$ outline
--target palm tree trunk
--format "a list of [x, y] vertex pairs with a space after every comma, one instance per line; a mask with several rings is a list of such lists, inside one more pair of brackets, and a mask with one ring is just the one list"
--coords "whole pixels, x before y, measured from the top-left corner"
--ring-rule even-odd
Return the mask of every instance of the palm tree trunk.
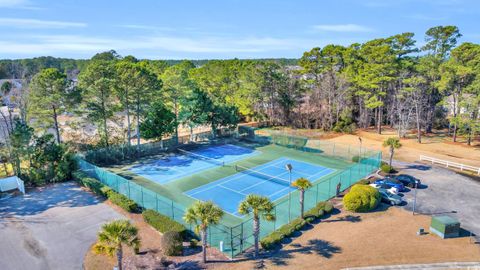
[[389, 165], [391, 169], [392, 166], [392, 161], [393, 159], [394, 151], [393, 147], [390, 147], [390, 156]]
[[122, 264], [123, 257], [123, 253], [121, 244], [120, 244], [117, 249], [116, 253], [117, 261], [118, 270], [122, 270], [123, 269]]
[[258, 257], [259, 249], [259, 240], [260, 226], [260, 222], [258, 217], [254, 217], [253, 220], [253, 227], [254, 243], [255, 253], [254, 257], [256, 258]]
[[203, 263], [206, 263], [207, 261], [206, 249], [207, 247], [207, 232], [206, 228], [205, 228], [201, 230], [202, 246], [202, 259]]
[[302, 189], [300, 192], [300, 199], [301, 215], [302, 220], [304, 217], [304, 200], [305, 190]]

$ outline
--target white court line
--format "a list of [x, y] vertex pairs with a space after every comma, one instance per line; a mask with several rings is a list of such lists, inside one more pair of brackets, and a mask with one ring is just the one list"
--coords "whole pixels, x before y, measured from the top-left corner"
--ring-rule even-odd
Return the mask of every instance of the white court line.
[[237, 191], [233, 189], [226, 187], [220, 184], [221, 185], [217, 185], [223, 188], [234, 192], [242, 195], [246, 196], [248, 195], [241, 192], [242, 191]]
[[272, 197], [276, 194], [282, 192], [287, 189], [290, 189], [290, 187], [287, 187], [270, 195], [268, 196], [271, 197]]
[[[199, 190], [194, 192], [188, 195], [192, 196], [200, 192], [209, 190], [218, 186], [225, 187], [221, 184], [224, 184], [232, 181], [245, 176], [246, 175], [240, 172], [238, 172], [235, 174], [222, 179], [221, 179], [211, 183], [214, 183], [220, 180], [220, 183], [217, 183], [204, 189], [200, 189], [204, 186], [197, 187], [201, 190]], [[265, 165], [268, 164], [266, 168], [284, 161], [282, 160], [286, 158], [281, 158], [281, 160], [277, 161], [272, 164], [265, 163], [265, 164], [259, 165], [256, 167], [260, 167]], [[225, 181], [224, 182], [225, 179], [229, 179]]]
[[[323, 167], [325, 166], [311, 164], [304, 162], [296, 160], [293, 161], [295, 161], [304, 163], [317, 167], [321, 167], [323, 172], [324, 169], [330, 169], [327, 167]], [[296, 172], [300, 173], [301, 174], [308, 175], [310, 174], [304, 171], [300, 170], [294, 168], [293, 170]], [[282, 168], [283, 169], [282, 167], [276, 166], [274, 167], [278, 168]]]
[[[320, 179], [333, 173], [337, 171], [336, 169], [326, 168], [327, 169], [333, 170], [330, 173], [319, 176], [319, 178], [315, 179], [314, 182], [318, 181]], [[317, 175], [326, 170], [323, 170], [311, 176], [313, 177], [317, 177]]]
[[[273, 182], [275, 182], [271, 180], [269, 179], [274, 179], [276, 177], [270, 177], [272, 178], [265, 180], [264, 180], [260, 182], [250, 186], [240, 191], [242, 192], [253, 187], [264, 183], [268, 181]], [[278, 176], [280, 176], [288, 173], [284, 173], [282, 174]], [[255, 177], [261, 179], [261, 178], [254, 176]]]

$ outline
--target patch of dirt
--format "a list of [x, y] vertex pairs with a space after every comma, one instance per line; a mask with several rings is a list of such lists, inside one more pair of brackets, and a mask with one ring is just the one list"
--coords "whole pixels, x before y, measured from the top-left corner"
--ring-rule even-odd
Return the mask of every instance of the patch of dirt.
[[416, 233], [420, 227], [429, 230], [430, 216], [416, 215], [399, 208], [393, 208], [382, 205], [383, 209], [370, 213], [352, 213], [344, 211], [327, 219], [322, 221], [311, 229], [302, 232], [300, 236], [285, 244], [283, 248], [271, 254], [265, 254], [256, 262], [251, 260], [246, 256], [237, 259], [233, 262], [220, 264], [211, 267], [217, 269], [226, 269], [230, 270], [243, 269], [341, 269], [347, 267], [441, 262], [450, 261], [480, 261], [480, 246], [471, 243], [468, 237], [449, 239], [442, 239], [435, 235], [430, 234], [419, 236]]
[[[424, 155], [436, 158], [478, 167], [480, 167], [480, 149], [475, 146], [469, 146], [464, 143], [450, 143], [451, 137], [442, 138], [442, 132], [438, 135], [430, 134], [430, 137], [423, 137], [421, 145], [418, 143], [414, 137], [401, 140], [402, 148], [395, 150], [394, 159], [410, 162], [418, 161], [420, 155]], [[388, 149], [382, 146], [383, 141], [388, 138], [397, 136], [395, 130], [391, 129], [384, 129], [382, 134], [378, 134], [373, 130], [358, 130], [356, 135], [346, 134], [326, 140], [338, 143], [352, 145], [358, 145], [358, 137], [362, 137], [362, 145], [365, 147], [382, 151], [384, 159], [389, 157]], [[479, 142], [474, 143], [479, 144]]]

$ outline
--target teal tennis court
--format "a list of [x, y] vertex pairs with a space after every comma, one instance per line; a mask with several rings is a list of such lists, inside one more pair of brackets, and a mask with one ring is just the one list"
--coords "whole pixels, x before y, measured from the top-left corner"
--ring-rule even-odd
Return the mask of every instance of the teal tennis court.
[[215, 167], [224, 165], [224, 164], [240, 160], [260, 153], [261, 152], [247, 148], [230, 144], [220, 145], [197, 149], [188, 152], [180, 150], [178, 153], [132, 166], [129, 170], [138, 175], [160, 184], [165, 184], [174, 181], [183, 177]]
[[[333, 169], [288, 158], [283, 157], [256, 167], [248, 169], [241, 167], [237, 167], [238, 173], [185, 192], [185, 194], [196, 199], [204, 201], [210, 200], [220, 206], [225, 211], [236, 216], [240, 216], [237, 211], [239, 203], [244, 200], [248, 194], [255, 194], [269, 197], [273, 202], [285, 196], [296, 189], [290, 185], [290, 182], [302, 177], [314, 182], [336, 171]], [[291, 174], [286, 168], [287, 163], [292, 166]]]

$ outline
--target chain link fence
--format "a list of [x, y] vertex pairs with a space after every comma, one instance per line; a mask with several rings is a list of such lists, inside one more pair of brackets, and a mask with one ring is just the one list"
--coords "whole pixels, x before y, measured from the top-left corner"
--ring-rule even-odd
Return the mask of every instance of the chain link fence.
[[[338, 183], [340, 183], [342, 192], [359, 180], [366, 177], [378, 168], [381, 162], [381, 152], [362, 149], [354, 149], [348, 146], [343, 146], [317, 141], [307, 141], [305, 146], [297, 146], [296, 150], [306, 152], [313, 155], [325, 155], [350, 161], [352, 165], [335, 175], [328, 176], [320, 181], [314, 183], [312, 188], [308, 189], [305, 194], [305, 211], [311, 210], [319, 202], [328, 200], [335, 196]], [[186, 207], [120, 176], [99, 167], [79, 157], [79, 168], [90, 176], [95, 178], [111, 188], [133, 200], [146, 209], [152, 209], [184, 225], [189, 229], [193, 229], [191, 225], [184, 222], [183, 218]], [[221, 224], [209, 227], [208, 236], [208, 242], [209, 246], [218, 248], [227, 255], [232, 258], [253, 246], [253, 226], [251, 217], [245, 217], [242, 222], [235, 226], [228, 226]], [[300, 217], [299, 191], [294, 191], [289, 194], [287, 198], [283, 199], [276, 204], [274, 211], [277, 217], [274, 222], [261, 221], [261, 238], [262, 238], [294, 219]], [[168, 151], [177, 145], [177, 141], [164, 141], [162, 145], [156, 143], [141, 146], [142, 154], [154, 153], [158, 155], [158, 151]], [[90, 160], [97, 161], [106, 160], [106, 152], [90, 153]], [[117, 147], [116, 152], [120, 157], [127, 156], [128, 151]], [[269, 141], [269, 137], [259, 136], [258, 141]], [[179, 143], [188, 142], [189, 138], [185, 140], [179, 138]], [[227, 135], [234, 136], [232, 133]], [[293, 139], [297, 142], [298, 138]]]

